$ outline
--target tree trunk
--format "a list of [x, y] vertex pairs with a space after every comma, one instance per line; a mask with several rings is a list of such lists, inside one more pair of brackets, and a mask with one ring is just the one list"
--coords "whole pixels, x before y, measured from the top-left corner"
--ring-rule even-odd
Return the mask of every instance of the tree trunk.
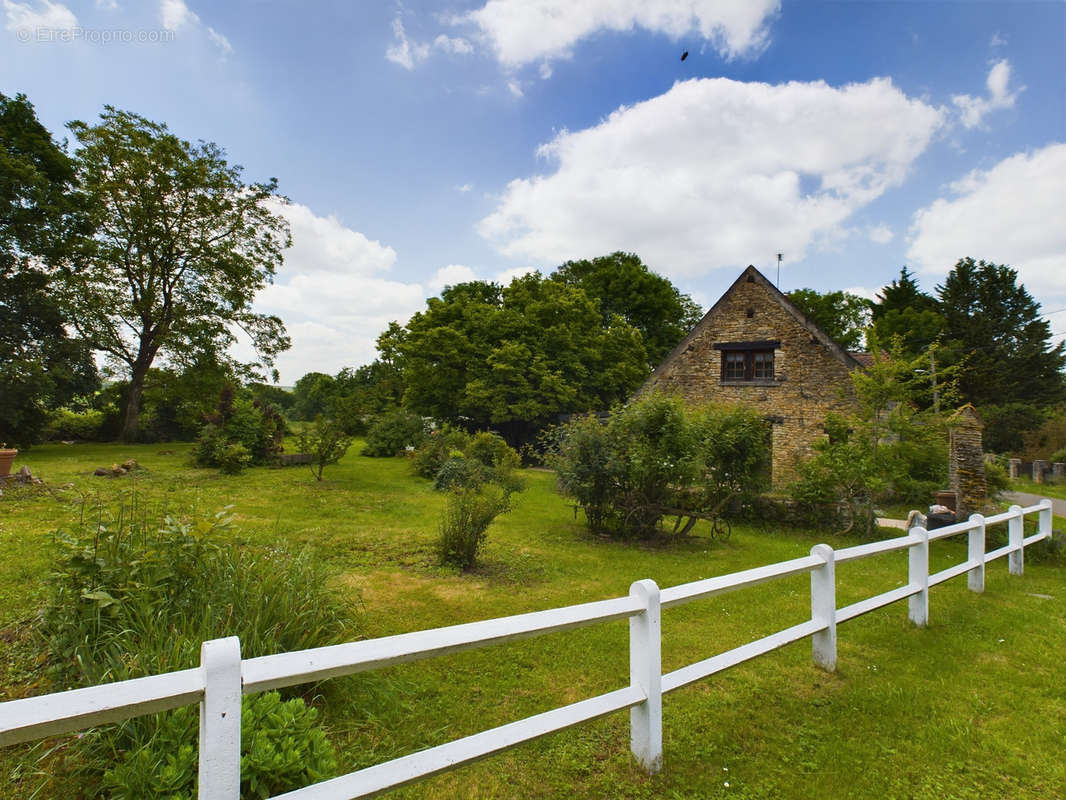
[[147, 366], [143, 367], [135, 365], [131, 375], [131, 379], [128, 391], [125, 418], [121, 436], [122, 442], [131, 443], [137, 441], [139, 430], [139, 419], [141, 408], [145, 377], [147, 372]]

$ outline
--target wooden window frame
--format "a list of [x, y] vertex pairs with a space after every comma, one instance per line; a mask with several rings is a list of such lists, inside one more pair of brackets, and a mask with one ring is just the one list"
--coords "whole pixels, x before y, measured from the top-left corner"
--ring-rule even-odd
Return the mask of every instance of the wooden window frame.
[[720, 343], [713, 346], [721, 352], [721, 379], [723, 383], [742, 383], [769, 382], [775, 380], [775, 351], [780, 345], [780, 341], [759, 341], [755, 342]]

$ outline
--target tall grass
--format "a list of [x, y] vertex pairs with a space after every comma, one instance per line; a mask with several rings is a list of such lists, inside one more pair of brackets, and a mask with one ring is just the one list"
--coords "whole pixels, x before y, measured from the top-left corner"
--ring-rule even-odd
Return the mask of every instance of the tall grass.
[[[130, 494], [114, 509], [98, 507], [84, 511], [78, 523], [53, 533], [56, 552], [50, 600], [42, 615], [41, 633], [49, 653], [51, 671], [64, 686], [82, 686], [192, 667], [198, 663], [201, 641], [227, 636], [240, 636], [243, 657], [328, 645], [356, 635], [355, 621], [331, 591], [325, 569], [306, 552], [291, 555], [279, 549], [254, 554], [219, 542], [220, 533], [231, 525], [226, 510], [207, 518], [183, 519], [162, 513]], [[176, 752], [196, 743], [181, 741], [167, 715], [154, 715], [96, 731], [81, 739], [68, 766], [87, 777], [90, 790], [116, 759], [129, 775], [137, 771], [148, 785], [188, 784], [195, 772], [185, 760], [161, 762], [134, 755], [140, 751]], [[257, 699], [248, 705], [251, 713], [268, 700]], [[304, 744], [295, 741], [288, 746], [299, 751]], [[292, 733], [278, 729], [278, 735], [290, 739]]]

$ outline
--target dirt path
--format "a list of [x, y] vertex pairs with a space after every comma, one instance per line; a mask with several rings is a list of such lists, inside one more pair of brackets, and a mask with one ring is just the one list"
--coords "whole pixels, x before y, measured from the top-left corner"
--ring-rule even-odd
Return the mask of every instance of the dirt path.
[[[1025, 506], [1029, 506], [1034, 505], [1042, 499], [1040, 495], [1024, 492], [1006, 492], [1003, 496], [1010, 501]], [[1052, 513], [1057, 516], [1066, 517], [1066, 500], [1054, 498], [1050, 498], [1052, 503]]]

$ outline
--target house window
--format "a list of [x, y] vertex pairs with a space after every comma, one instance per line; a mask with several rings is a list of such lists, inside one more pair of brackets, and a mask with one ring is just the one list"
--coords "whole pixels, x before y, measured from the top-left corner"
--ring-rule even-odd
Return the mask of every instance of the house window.
[[723, 377], [728, 380], [744, 380], [746, 372], [746, 361], [744, 352], [729, 351], [723, 353], [724, 365], [724, 370]]
[[756, 379], [772, 379], [774, 376], [774, 350], [768, 350], [766, 351], [754, 351], [751, 353], [752, 359], [752, 377]]
[[759, 341], [755, 342], [720, 343], [713, 346], [722, 352], [721, 369], [721, 377], [723, 381], [773, 381], [775, 377], [774, 366], [774, 350], [781, 345], [779, 341]]

